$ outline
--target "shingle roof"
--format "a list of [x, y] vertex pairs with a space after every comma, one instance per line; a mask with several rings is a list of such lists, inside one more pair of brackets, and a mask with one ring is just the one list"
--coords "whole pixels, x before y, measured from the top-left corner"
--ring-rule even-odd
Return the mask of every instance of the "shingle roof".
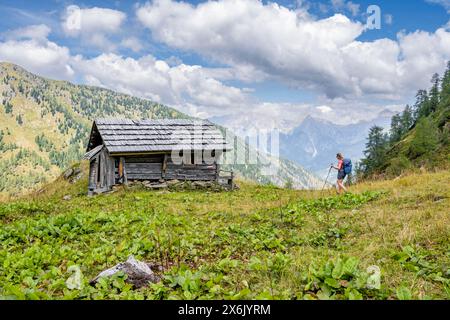
[[83, 159], [88, 160], [92, 159], [104, 146], [102, 145], [100, 145], [96, 147], [87, 152], [83, 157]]
[[215, 125], [208, 121], [204, 120], [176, 119], [148, 120], [112, 119], [95, 119], [95, 125], [109, 153], [161, 152], [176, 150], [230, 150], [230, 146], [226, 142], [222, 134]]

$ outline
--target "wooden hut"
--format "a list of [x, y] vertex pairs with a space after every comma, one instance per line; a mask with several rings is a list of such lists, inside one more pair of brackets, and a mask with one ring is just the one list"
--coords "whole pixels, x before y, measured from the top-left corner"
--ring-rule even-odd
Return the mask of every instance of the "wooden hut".
[[[90, 160], [88, 195], [109, 191], [114, 185], [127, 183], [133, 180], [148, 181], [184, 180], [195, 181], [219, 181], [220, 173], [219, 160], [222, 153], [230, 149], [221, 133], [211, 122], [202, 120], [172, 119], [154, 120], [106, 119], [96, 119], [93, 124], [87, 149], [84, 159]], [[232, 183], [232, 176], [228, 183]]]

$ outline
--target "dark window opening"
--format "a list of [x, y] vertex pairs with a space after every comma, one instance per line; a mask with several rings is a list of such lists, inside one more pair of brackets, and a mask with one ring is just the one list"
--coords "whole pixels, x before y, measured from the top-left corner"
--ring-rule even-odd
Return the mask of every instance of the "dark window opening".
[[101, 158], [99, 155], [98, 160], [98, 165], [97, 176], [97, 180], [98, 184], [100, 182], [101, 172]]

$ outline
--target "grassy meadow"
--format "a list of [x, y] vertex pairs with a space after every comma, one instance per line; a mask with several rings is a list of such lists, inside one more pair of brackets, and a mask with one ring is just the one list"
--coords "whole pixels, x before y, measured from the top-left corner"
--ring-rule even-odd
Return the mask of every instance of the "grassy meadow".
[[[339, 197], [333, 192], [291, 190], [240, 182], [240, 189], [232, 192], [178, 191], [149, 191], [136, 187], [126, 189], [120, 188], [113, 193], [92, 197], [86, 197], [87, 177], [72, 184], [62, 178], [29, 197], [0, 203], [0, 297], [4, 299], [446, 299], [450, 298], [450, 171], [411, 174], [394, 180], [362, 183], [351, 187], [351, 193]], [[164, 280], [145, 288], [133, 289], [122, 273], [91, 286], [88, 282], [101, 271], [127, 259], [129, 255], [152, 264]], [[73, 288], [68, 280], [75, 274], [81, 278], [81, 286]], [[65, 195], [70, 195], [70, 200], [62, 200]]]

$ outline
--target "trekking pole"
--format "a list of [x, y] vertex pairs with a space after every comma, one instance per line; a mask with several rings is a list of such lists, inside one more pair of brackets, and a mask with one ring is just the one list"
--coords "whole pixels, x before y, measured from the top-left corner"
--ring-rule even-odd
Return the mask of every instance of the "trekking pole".
[[330, 166], [330, 168], [328, 172], [327, 176], [325, 180], [325, 182], [323, 186], [322, 191], [323, 191], [325, 187], [329, 176], [332, 168], [332, 166]]

